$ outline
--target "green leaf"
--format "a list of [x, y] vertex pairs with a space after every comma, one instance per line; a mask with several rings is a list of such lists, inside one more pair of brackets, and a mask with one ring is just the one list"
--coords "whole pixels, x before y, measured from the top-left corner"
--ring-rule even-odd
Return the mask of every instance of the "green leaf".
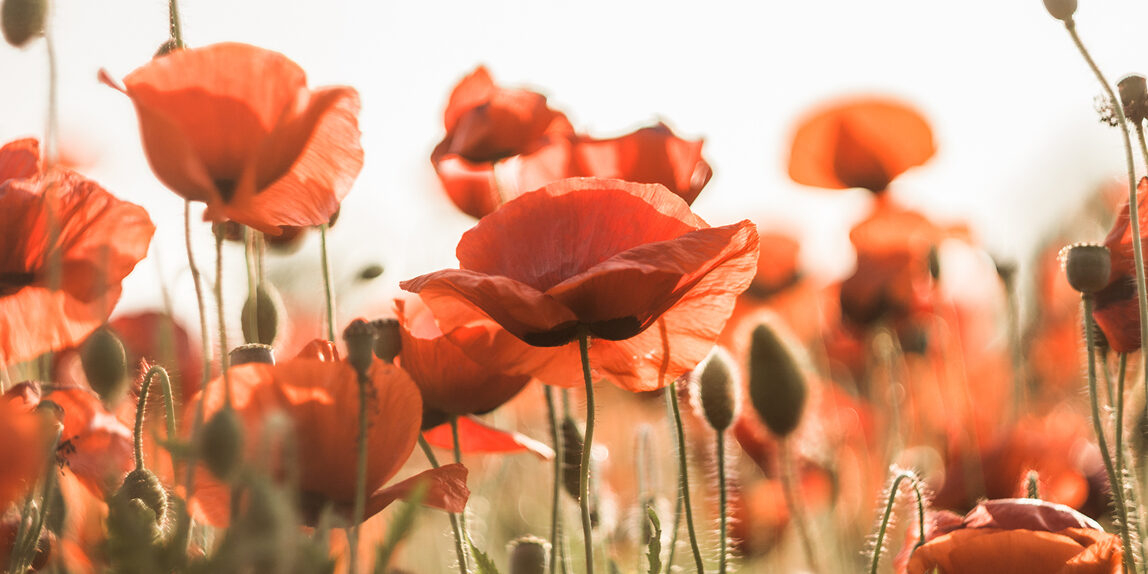
[[392, 522], [383, 545], [379, 547], [374, 573], [381, 574], [385, 572], [391, 557], [399, 543], [409, 534], [412, 529], [416, 515], [423, 500], [426, 496], [429, 489], [428, 481], [422, 481], [415, 486], [408, 496]]
[[646, 508], [648, 518], [651, 524], [652, 530], [648, 543], [648, 550], [647, 554], [649, 563], [649, 574], [660, 574], [662, 566], [660, 555], [661, 553], [661, 543], [662, 531], [659, 519], [653, 507], [648, 504]]
[[476, 574], [500, 574], [492, 559], [475, 546], [472, 540], [467, 535], [467, 541], [475, 561], [477, 567]]

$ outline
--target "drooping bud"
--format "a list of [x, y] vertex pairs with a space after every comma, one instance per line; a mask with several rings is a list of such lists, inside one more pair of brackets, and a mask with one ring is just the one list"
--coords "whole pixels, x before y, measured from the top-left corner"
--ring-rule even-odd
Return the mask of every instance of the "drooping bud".
[[43, 35], [47, 14], [47, 0], [3, 0], [3, 5], [0, 9], [0, 28], [6, 41], [14, 47], [22, 47], [35, 37]]
[[225, 407], [213, 415], [202, 427], [199, 439], [200, 457], [213, 475], [225, 481], [231, 478], [242, 464], [244, 438], [243, 427], [238, 415], [232, 408]]
[[542, 574], [546, 572], [550, 545], [546, 540], [531, 536], [526, 536], [513, 540], [509, 545], [509, 574]]
[[389, 363], [393, 363], [394, 359], [400, 354], [402, 346], [400, 326], [398, 320], [391, 318], [372, 321], [377, 336], [374, 345], [374, 354], [379, 358]]
[[1044, 0], [1044, 4], [1049, 13], [1055, 18], [1066, 22], [1072, 19], [1077, 7], [1077, 0]]
[[1078, 243], [1063, 248], [1059, 254], [1062, 266], [1070, 285], [1078, 291], [1084, 294], [1091, 294], [1101, 290], [1108, 285], [1111, 272], [1111, 257], [1107, 247], [1097, 244]]
[[270, 283], [261, 283], [256, 287], [255, 292], [250, 294], [242, 307], [241, 316], [242, 329], [245, 343], [260, 343], [266, 345], [272, 345], [278, 333], [280, 306], [278, 302], [278, 294]]
[[343, 333], [343, 338], [347, 348], [347, 361], [361, 376], [365, 376], [374, 360], [376, 334], [376, 330], [372, 323], [360, 318], [352, 321], [345, 329]]
[[166, 517], [168, 500], [166, 491], [156, 475], [145, 469], [135, 469], [126, 476], [123, 483], [109, 502], [109, 528], [126, 537], [136, 537], [145, 533], [149, 541], [158, 540], [162, 534], [162, 526]]
[[81, 347], [80, 354], [82, 368], [91, 388], [97, 393], [106, 404], [113, 405], [122, 398], [126, 389], [126, 355], [122, 342], [107, 326], [98, 329], [91, 334]]
[[720, 433], [728, 429], [737, 415], [740, 405], [740, 386], [735, 375], [736, 371], [732, 357], [722, 347], [716, 347], [697, 369], [701, 404], [705, 417], [712, 427]]
[[750, 378], [749, 387], [751, 402], [764, 423], [774, 435], [783, 438], [792, 433], [800, 423], [807, 396], [807, 384], [804, 375], [791, 352], [773, 327], [764, 323], [753, 329], [749, 365]]
[[1148, 80], [1143, 76], [1134, 74], [1125, 77], [1118, 82], [1118, 90], [1126, 119], [1136, 124], [1141, 124], [1148, 115]]
[[229, 352], [229, 359], [231, 367], [249, 363], [260, 363], [274, 365], [275, 361], [273, 347], [263, 344], [253, 343], [255, 344], [247, 344], [236, 347]]

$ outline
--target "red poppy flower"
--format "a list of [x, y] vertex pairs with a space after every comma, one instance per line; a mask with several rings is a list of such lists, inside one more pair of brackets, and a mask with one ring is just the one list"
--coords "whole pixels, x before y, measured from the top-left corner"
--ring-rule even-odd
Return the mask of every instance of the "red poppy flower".
[[[1105, 288], [1094, 294], [1095, 302], [1093, 317], [1105, 335], [1111, 348], [1120, 353], [1136, 352], [1141, 346], [1139, 313], [1129, 207], [1126, 201], [1104, 243], [1111, 255], [1111, 271], [1109, 283]], [[1141, 179], [1138, 185], [1138, 211], [1140, 222], [1142, 249], [1148, 249], [1148, 245], [1143, 236], [1148, 227], [1148, 177]]]
[[[710, 351], [739, 294], [747, 288], [756, 268], [758, 241], [755, 225], [748, 221], [713, 229], [691, 212], [685, 202], [661, 185], [592, 178], [572, 178], [545, 186], [504, 205], [464, 235], [456, 250], [461, 269], [443, 270], [401, 283], [402, 288], [419, 294], [434, 313], [442, 330], [474, 359], [497, 369], [533, 375], [548, 384], [567, 386], [582, 384], [577, 336], [585, 329], [595, 340], [590, 349], [591, 365], [603, 376], [631, 392], [660, 389], [693, 368]], [[500, 324], [506, 331], [490, 330], [489, 320]]]
[[998, 571], [1019, 574], [1115, 574], [1121, 571], [1122, 551], [1119, 537], [1103, 531], [1097, 523], [1065, 506], [1034, 499], [1003, 499], [985, 501], [967, 515], [962, 522], [935, 529], [927, 542], [912, 553], [907, 566], [908, 574], [921, 574], [938, 571], [948, 574], [969, 574]]
[[565, 177], [569, 166], [569, 137], [574, 132], [565, 115], [547, 107], [546, 96], [526, 90], [501, 88], [495, 85], [488, 71], [480, 66], [457, 85], [451, 95], [444, 118], [447, 135], [433, 150], [431, 160], [447, 193], [460, 210], [478, 219], [495, 210], [499, 205], [523, 192]]
[[575, 164], [569, 175], [613, 178], [639, 183], [659, 183], [678, 195], [691, 205], [713, 174], [709, 165], [701, 156], [703, 140], [691, 141], [678, 138], [664, 123], [660, 123], [614, 139], [598, 140], [586, 137], [576, 138], [573, 159]]
[[125, 77], [123, 90], [132, 100], [139, 116], [142, 141], [151, 167], [160, 181], [185, 199], [207, 203], [204, 217], [215, 221], [234, 220], [275, 236], [282, 226], [306, 226], [327, 223], [364, 165], [357, 119], [360, 103], [356, 90], [346, 87], [307, 88], [304, 70], [281, 54], [244, 44], [224, 43], [194, 49], [178, 50], [152, 61]]
[[75, 345], [105, 321], [119, 299], [122, 281], [145, 255], [155, 227], [141, 207], [116, 199], [97, 184], [69, 170], [56, 170], [48, 174], [40, 174], [38, 143], [32, 139], [14, 141], [0, 148], [0, 366], [31, 359], [47, 351]]
[[443, 335], [429, 309], [418, 297], [407, 300], [396, 300], [395, 305], [400, 324], [401, 348], [398, 363], [417, 384], [422, 395], [424, 412], [423, 428], [430, 428], [454, 416], [489, 412], [514, 397], [530, 380], [529, 376], [505, 374], [485, 367], [467, 357], [456, 344]]
[[865, 188], [878, 193], [884, 191], [892, 180], [909, 168], [920, 165], [932, 157], [935, 151], [931, 130], [926, 120], [916, 111], [900, 103], [884, 99], [868, 98], [834, 104], [815, 111], [799, 125], [792, 143], [788, 174], [796, 183], [830, 189]]
[[[322, 345], [314, 345], [297, 358], [275, 365], [248, 363], [229, 370], [233, 406], [244, 424], [247, 437], [256, 437], [268, 416], [276, 412], [284, 413], [293, 422], [298, 455], [299, 488], [304, 520], [312, 526], [327, 503], [346, 518], [351, 519], [356, 485], [358, 417], [347, 413], [357, 413], [359, 391], [355, 368], [324, 353]], [[428, 471], [388, 487], [382, 487], [395, 475], [414, 449], [421, 421], [422, 405], [417, 386], [402, 369], [376, 359], [370, 371], [372, 387], [368, 442], [367, 499], [364, 520], [406, 494], [419, 480], [429, 480], [431, 487], [424, 504], [461, 513], [468, 496], [465, 467], [455, 464]], [[200, 518], [214, 525], [226, 525], [229, 509], [228, 487], [210, 478], [206, 472], [200, 472], [190, 509]], [[221, 378], [211, 383], [205, 410], [208, 416], [222, 408], [225, 395]], [[193, 413], [196, 405], [191, 403], [186, 412]]]
[[10, 391], [0, 401], [0, 432], [5, 438], [0, 441], [0, 461], [4, 462], [0, 470], [0, 508], [5, 509], [28, 493], [46, 467], [46, 457], [50, 438], [40, 417], [33, 413], [18, 396]]

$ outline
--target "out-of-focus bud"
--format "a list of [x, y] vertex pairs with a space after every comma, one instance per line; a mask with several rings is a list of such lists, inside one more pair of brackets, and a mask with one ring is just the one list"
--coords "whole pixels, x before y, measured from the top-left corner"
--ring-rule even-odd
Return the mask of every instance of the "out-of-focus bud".
[[343, 333], [343, 338], [347, 348], [347, 361], [361, 376], [365, 376], [374, 360], [375, 353], [376, 330], [373, 324], [360, 318], [352, 321], [345, 329]]
[[1106, 287], [1109, 281], [1111, 270], [1111, 260], [1108, 248], [1102, 245], [1079, 243], [1064, 247], [1058, 255], [1070, 286], [1084, 294], [1092, 294]]
[[379, 358], [389, 363], [393, 363], [394, 359], [400, 354], [402, 346], [401, 339], [401, 335], [399, 323], [396, 319], [389, 318], [372, 321], [376, 333], [376, 337], [374, 345], [374, 354]]
[[244, 439], [243, 427], [238, 415], [232, 408], [226, 407], [219, 411], [206, 422], [200, 432], [200, 457], [211, 472], [220, 479], [226, 481], [233, 476], [242, 464]]
[[791, 352], [774, 328], [764, 322], [753, 330], [749, 369], [750, 375], [749, 388], [751, 402], [764, 423], [774, 435], [783, 438], [792, 433], [800, 423], [807, 396], [807, 383], [804, 375]]
[[1044, 0], [1044, 4], [1049, 13], [1055, 18], [1066, 22], [1072, 19], [1077, 7], [1077, 0]]
[[158, 477], [147, 469], [135, 469], [126, 476], [122, 485], [109, 502], [109, 526], [123, 535], [135, 535], [146, 533], [150, 541], [158, 540], [162, 535], [164, 522], [166, 517], [168, 502], [167, 493]]
[[531, 536], [526, 536], [513, 540], [509, 545], [509, 574], [545, 574], [548, 562], [549, 544], [543, 539]]
[[278, 294], [272, 284], [262, 283], [256, 287], [255, 292], [249, 295], [242, 308], [241, 317], [243, 335], [245, 343], [259, 343], [270, 346], [274, 341], [278, 332], [280, 308]]
[[236, 347], [229, 352], [229, 359], [231, 367], [249, 363], [260, 363], [274, 365], [275, 361], [273, 347], [268, 345], [255, 343], [256, 344], [247, 344]]
[[701, 403], [705, 417], [712, 427], [720, 433], [728, 429], [737, 415], [740, 405], [740, 386], [735, 376], [736, 370], [731, 356], [722, 347], [716, 347], [698, 368], [698, 379]]
[[0, 9], [0, 28], [6, 41], [14, 47], [22, 47], [35, 37], [43, 35], [47, 14], [47, 0], [3, 0], [3, 5]]
[[934, 281], [939, 280], [941, 271], [939, 250], [935, 244], [929, 248], [927, 257], [928, 267], [930, 275]]
[[126, 377], [127, 371], [125, 350], [121, 341], [112, 331], [105, 326], [98, 329], [91, 334], [81, 347], [80, 354], [82, 368], [90, 386], [107, 405], [114, 405], [122, 398], [126, 389]]
[[1125, 77], [1118, 82], [1118, 89], [1125, 116], [1130, 121], [1136, 124], [1141, 124], [1148, 115], [1148, 80], [1143, 76], [1134, 74]]
[[583, 443], [583, 436], [576, 423], [571, 417], [565, 417], [561, 424], [561, 428], [563, 444], [563, 487], [576, 501], [580, 495], [580, 473]]

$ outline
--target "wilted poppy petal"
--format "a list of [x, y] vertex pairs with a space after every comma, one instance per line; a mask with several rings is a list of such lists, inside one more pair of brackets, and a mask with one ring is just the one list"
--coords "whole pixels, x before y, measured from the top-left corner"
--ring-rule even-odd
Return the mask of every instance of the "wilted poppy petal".
[[422, 482], [428, 481], [428, 491], [423, 501], [424, 505], [456, 513], [464, 512], [470, 492], [466, 484], [468, 471], [465, 466], [455, 463], [428, 470], [388, 487], [375, 492], [368, 497], [364, 516], [370, 516], [380, 511], [396, 500], [404, 498]]
[[596, 140], [589, 138], [578, 138], [575, 145], [576, 173], [581, 176], [616, 178], [637, 183], [660, 183], [691, 205], [713, 174], [709, 165], [701, 156], [703, 140], [691, 141], [678, 138], [666, 124], [660, 123], [614, 139]]
[[[490, 453], [514, 453], [528, 451], [545, 460], [551, 460], [555, 452], [547, 445], [520, 433], [501, 430], [491, 426], [472, 416], [458, 417], [460, 451], [465, 454]], [[453, 449], [453, 432], [449, 423], [445, 423], [423, 433], [424, 437], [429, 444], [444, 449]]]

